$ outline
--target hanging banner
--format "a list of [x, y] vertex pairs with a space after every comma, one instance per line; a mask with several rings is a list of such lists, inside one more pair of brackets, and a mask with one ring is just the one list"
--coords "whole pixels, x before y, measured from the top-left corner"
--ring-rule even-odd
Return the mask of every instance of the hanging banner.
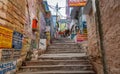
[[13, 31], [7, 28], [0, 26], [0, 49], [3, 48], [12, 48], [12, 41]]
[[13, 33], [13, 37], [12, 48], [20, 50], [22, 47], [22, 42], [23, 34], [22, 34], [18, 32], [14, 31]]
[[12, 62], [1, 63], [0, 66], [0, 74], [14, 74], [16, 70], [16, 61], [10, 61]]
[[68, 5], [71, 7], [81, 6], [85, 6], [87, 2], [87, 0], [68, 0]]

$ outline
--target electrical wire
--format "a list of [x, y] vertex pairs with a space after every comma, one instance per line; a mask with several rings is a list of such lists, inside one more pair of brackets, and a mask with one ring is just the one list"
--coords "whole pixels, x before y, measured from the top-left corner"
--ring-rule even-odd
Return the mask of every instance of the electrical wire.
[[[56, 12], [57, 12], [56, 9], [56, 7], [51, 5], [47, 5]], [[66, 18], [68, 17], [64, 16], [58, 11], [59, 15], [62, 17]], [[64, 7], [59, 7], [62, 8], [66, 8]]]

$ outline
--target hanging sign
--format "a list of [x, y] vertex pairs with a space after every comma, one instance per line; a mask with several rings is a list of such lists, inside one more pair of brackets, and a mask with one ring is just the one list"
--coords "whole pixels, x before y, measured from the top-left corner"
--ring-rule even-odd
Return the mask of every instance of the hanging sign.
[[12, 41], [13, 31], [7, 28], [0, 26], [0, 49], [3, 48], [12, 48]]
[[13, 32], [13, 37], [12, 48], [17, 49], [19, 49], [19, 51], [22, 47], [22, 42], [23, 34], [20, 33], [16, 31]]
[[81, 6], [85, 6], [87, 2], [87, 0], [68, 0], [68, 5], [71, 7]]
[[16, 69], [16, 61], [10, 61], [12, 62], [1, 63], [0, 66], [0, 74], [14, 74]]

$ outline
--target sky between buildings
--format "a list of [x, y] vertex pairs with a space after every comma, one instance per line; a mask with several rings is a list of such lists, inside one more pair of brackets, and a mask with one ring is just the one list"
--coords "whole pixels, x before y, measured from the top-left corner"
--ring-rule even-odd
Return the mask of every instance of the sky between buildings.
[[66, 5], [66, 0], [47, 0], [47, 1], [50, 6], [49, 5], [50, 10], [52, 13], [52, 15], [56, 15], [55, 8], [55, 7], [58, 2], [58, 7], [62, 7], [59, 11], [59, 15], [63, 16], [60, 18], [65, 18], [66, 16], [66, 7], [65, 9]]

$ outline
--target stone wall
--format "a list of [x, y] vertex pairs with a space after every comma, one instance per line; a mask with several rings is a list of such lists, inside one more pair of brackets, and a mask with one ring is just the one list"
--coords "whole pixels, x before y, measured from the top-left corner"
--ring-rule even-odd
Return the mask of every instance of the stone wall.
[[[100, 8], [102, 28], [103, 34], [103, 46], [105, 50], [105, 59], [108, 72], [108, 74], [119, 74], [120, 72], [120, 21], [119, 23], [120, 17], [120, 4], [119, 0], [99, 0], [100, 4]], [[104, 74], [103, 71], [103, 65], [101, 61], [102, 59], [100, 44], [98, 25], [97, 19], [97, 15], [94, 15], [97, 13], [93, 10], [95, 10], [93, 7], [95, 7], [93, 1], [94, 1], [96, 0], [92, 0], [93, 5], [92, 7], [88, 14], [87, 15], [88, 32], [88, 55], [90, 55], [90, 59], [94, 66], [96, 71], [97, 71], [97, 74]]]
[[89, 59], [90, 59], [93, 65], [95, 70], [97, 73], [98, 74], [103, 74], [103, 68], [101, 60], [101, 54], [99, 42], [100, 40], [99, 39], [98, 26], [97, 28], [95, 13], [92, 12], [94, 12], [92, 8], [91, 10], [87, 16], [87, 23], [88, 37], [88, 45], [87, 54], [89, 55]]
[[[27, 50], [30, 48], [30, 35], [31, 31], [30, 30], [31, 28], [29, 23], [30, 21], [29, 22], [29, 17], [27, 9], [27, 4], [26, 0], [0, 0], [0, 26], [2, 26], [10, 29], [14, 31], [20, 32], [20, 33], [24, 34], [25, 38], [23, 39], [23, 43], [21, 51], [18, 52], [23, 52], [19, 55], [20, 57], [16, 59], [18, 68], [21, 64], [23, 60], [24, 60], [26, 56], [25, 55], [27, 54]], [[11, 60], [13, 59], [15, 58], [11, 58]], [[29, 37], [25, 36], [28, 35]], [[13, 50], [15, 49], [10, 49]]]
[[104, 38], [104, 48], [106, 53], [105, 57], [106, 55], [106, 61], [107, 59], [106, 63], [107, 61], [108, 74], [120, 74], [120, 1], [118, 0], [100, 0], [100, 6], [101, 16], [101, 20], [103, 27], [102, 26]]

